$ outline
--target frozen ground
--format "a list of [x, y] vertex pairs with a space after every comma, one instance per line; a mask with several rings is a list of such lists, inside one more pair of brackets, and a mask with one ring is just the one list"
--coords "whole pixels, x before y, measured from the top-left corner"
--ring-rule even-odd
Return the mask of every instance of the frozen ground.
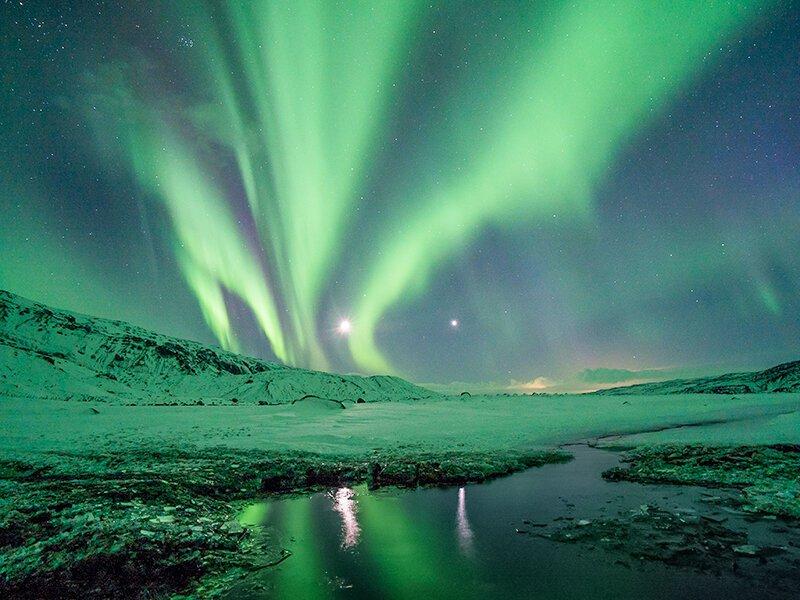
[[[590, 396], [481, 397], [340, 405], [314, 399], [292, 405], [128, 406], [96, 402], [4, 398], [0, 404], [0, 547], [0, 591], [16, 596], [40, 597], [65, 589], [64, 597], [138, 595], [200, 588], [207, 597], [224, 591], [233, 580], [286, 558], [282, 546], [268, 537], [254, 537], [234, 520], [243, 502], [272, 493], [366, 482], [372, 486], [464, 483], [563, 459], [558, 445], [584, 439], [625, 446], [676, 436], [683, 441], [715, 445], [800, 443], [800, 394], [758, 394], [736, 399], [718, 395], [636, 397]], [[775, 490], [782, 495], [787, 490], [785, 478]]]
[[356, 455], [376, 450], [405, 452], [409, 450], [498, 452], [555, 446], [581, 439], [602, 438], [599, 443], [624, 446], [668, 442], [702, 443], [723, 445], [789, 443], [800, 443], [800, 394], [755, 394], [734, 398], [718, 395], [683, 395], [640, 397], [565, 396], [497, 397], [354, 404], [345, 409], [322, 402], [275, 406], [122, 406], [93, 403], [5, 398], [0, 404], [0, 420], [4, 425], [0, 440], [0, 453], [55, 452], [79, 453], [122, 452], [130, 449], [201, 448], [221, 447], [265, 451], [298, 451], [337, 455]]

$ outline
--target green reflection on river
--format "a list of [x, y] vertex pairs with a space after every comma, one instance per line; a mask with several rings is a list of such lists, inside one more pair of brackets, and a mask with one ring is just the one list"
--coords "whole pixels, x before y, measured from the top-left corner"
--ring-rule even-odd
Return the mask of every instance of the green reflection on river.
[[[336, 591], [349, 588], [353, 581], [332, 579], [328, 573], [339, 571], [333, 563], [344, 558], [350, 562], [347, 572], [362, 587], [371, 587], [383, 597], [396, 599], [417, 598], [435, 593], [437, 597], [471, 598], [470, 587], [462, 574], [471, 553], [472, 535], [466, 515], [465, 489], [444, 491], [453, 497], [452, 530], [446, 531], [436, 524], [435, 516], [403, 505], [402, 499], [394, 494], [369, 491], [364, 485], [355, 489], [339, 488], [324, 496], [283, 498], [249, 505], [238, 517], [244, 526], [265, 525], [278, 531], [282, 543], [292, 552], [292, 556], [269, 575], [272, 592], [281, 597], [310, 598], [331, 598]], [[333, 545], [334, 539], [339, 552], [325, 552], [325, 547]], [[453, 536], [457, 538], [458, 544], [453, 544]]]

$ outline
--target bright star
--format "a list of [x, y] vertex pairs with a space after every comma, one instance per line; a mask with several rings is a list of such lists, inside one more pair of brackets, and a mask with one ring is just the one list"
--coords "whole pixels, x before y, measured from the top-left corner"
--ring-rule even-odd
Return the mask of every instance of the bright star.
[[451, 328], [455, 328], [454, 329], [459, 327], [459, 321], [456, 319], [452, 319], [450, 322], [450, 323]]
[[346, 335], [350, 333], [352, 325], [349, 319], [344, 319], [339, 322], [338, 328], [338, 332], [342, 335]]

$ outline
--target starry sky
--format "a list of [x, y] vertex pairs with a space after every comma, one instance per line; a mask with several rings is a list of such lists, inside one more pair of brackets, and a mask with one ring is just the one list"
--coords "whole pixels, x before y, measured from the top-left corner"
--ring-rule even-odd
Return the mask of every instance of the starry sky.
[[749, 0], [448, 2], [332, 0], [264, 1], [33, 2], [4, 0], [0, 6], [0, 212], [0, 287], [61, 308], [129, 321], [151, 329], [305, 367], [351, 372], [394, 373], [416, 381], [527, 391], [581, 389], [617, 382], [763, 367], [800, 356], [800, 3]]

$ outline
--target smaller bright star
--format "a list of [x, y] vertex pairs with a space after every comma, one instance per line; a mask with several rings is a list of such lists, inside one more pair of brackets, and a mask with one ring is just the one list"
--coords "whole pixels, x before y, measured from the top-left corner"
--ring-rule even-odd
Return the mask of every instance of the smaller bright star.
[[346, 335], [350, 333], [352, 328], [351, 320], [347, 319], [342, 319], [338, 326], [338, 332], [342, 335]]
[[451, 328], [455, 329], [459, 327], [459, 321], [456, 319], [452, 319], [451, 318], [450, 323]]

